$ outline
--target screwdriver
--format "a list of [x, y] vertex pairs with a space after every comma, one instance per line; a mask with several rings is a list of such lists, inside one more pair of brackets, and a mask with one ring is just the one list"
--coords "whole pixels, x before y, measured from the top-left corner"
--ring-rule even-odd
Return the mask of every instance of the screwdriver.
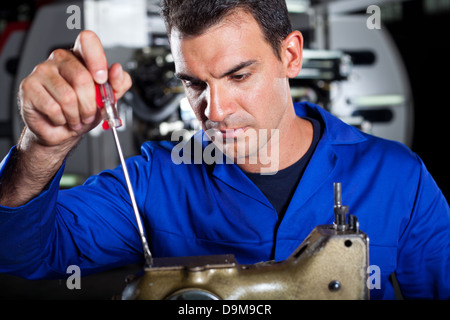
[[152, 266], [153, 260], [146, 237], [133, 190], [124, 158], [117, 132], [117, 128], [122, 126], [122, 121], [119, 116], [117, 108], [117, 101], [113, 90], [109, 82], [102, 84], [96, 84], [96, 102], [101, 111], [104, 120], [102, 126], [104, 130], [112, 130], [116, 146], [118, 152], [130, 198], [137, 223], [140, 236], [143, 248], [145, 261], [148, 267]]

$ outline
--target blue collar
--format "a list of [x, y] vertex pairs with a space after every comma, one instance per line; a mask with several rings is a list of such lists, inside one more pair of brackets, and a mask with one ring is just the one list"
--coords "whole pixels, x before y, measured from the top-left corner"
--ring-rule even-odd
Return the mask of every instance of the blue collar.
[[308, 102], [302, 102], [298, 103], [295, 103], [294, 106], [296, 113], [299, 117], [310, 117], [321, 121], [324, 129], [325, 138], [332, 144], [353, 144], [362, 142], [366, 140], [363, 134], [357, 129], [344, 123], [321, 107]]

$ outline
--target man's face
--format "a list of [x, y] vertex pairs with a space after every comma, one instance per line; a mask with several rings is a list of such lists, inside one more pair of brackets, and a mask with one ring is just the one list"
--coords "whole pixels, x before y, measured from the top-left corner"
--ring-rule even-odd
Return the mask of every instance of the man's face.
[[[177, 75], [183, 82], [188, 100], [203, 128], [209, 135], [213, 132], [215, 138], [220, 137], [227, 155], [232, 154], [236, 157], [239, 145], [245, 144], [245, 157], [250, 156], [266, 146], [266, 142], [270, 140], [272, 129], [280, 130], [280, 137], [282, 137], [283, 123], [287, 108], [292, 104], [285, 64], [275, 54], [270, 44], [266, 41], [258, 24], [250, 14], [241, 12], [231, 16], [199, 36], [184, 36], [175, 29], [171, 34], [171, 44]], [[255, 136], [262, 128], [268, 134], [267, 141], [247, 143], [243, 137]]]

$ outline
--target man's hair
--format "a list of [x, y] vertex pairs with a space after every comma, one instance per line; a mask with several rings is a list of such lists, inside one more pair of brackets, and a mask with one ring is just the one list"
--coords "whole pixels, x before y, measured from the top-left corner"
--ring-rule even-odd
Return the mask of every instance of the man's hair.
[[274, 50], [277, 57], [280, 58], [280, 50], [282, 41], [291, 33], [292, 29], [285, 0], [162, 0], [161, 5], [161, 14], [164, 19], [166, 27], [169, 37], [174, 28], [186, 36], [199, 36], [209, 28], [219, 23], [226, 17], [240, 9], [250, 13], [255, 19], [259, 25], [267, 42], [271, 45]]

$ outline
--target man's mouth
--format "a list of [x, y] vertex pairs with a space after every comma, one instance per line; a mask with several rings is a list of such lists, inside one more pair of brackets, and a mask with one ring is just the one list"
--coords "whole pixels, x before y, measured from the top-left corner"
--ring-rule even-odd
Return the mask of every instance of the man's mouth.
[[225, 139], [235, 139], [239, 136], [247, 131], [248, 127], [241, 127], [243, 128], [229, 129], [220, 129], [218, 130], [221, 134], [224, 140]]

